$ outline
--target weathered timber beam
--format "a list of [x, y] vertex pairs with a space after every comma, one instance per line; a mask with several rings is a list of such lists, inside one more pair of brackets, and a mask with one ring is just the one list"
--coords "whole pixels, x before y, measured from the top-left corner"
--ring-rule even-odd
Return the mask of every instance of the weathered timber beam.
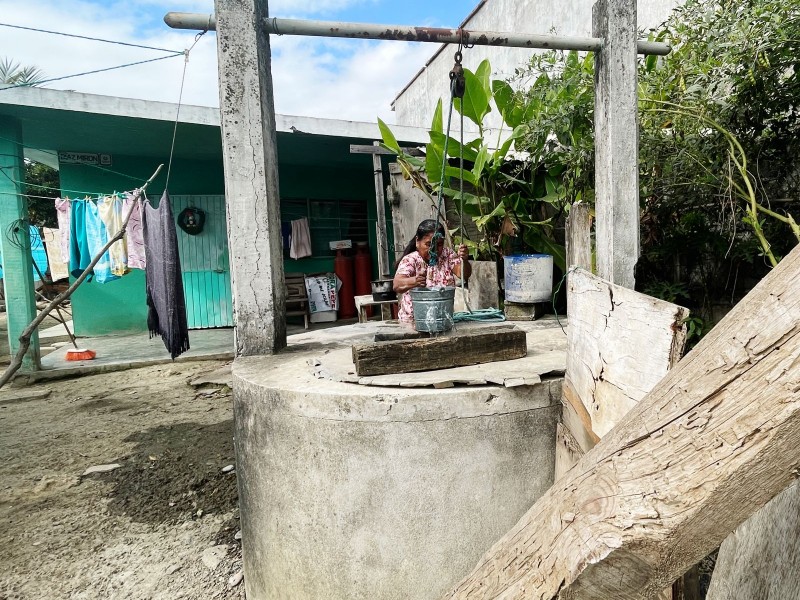
[[527, 355], [526, 333], [521, 329], [502, 327], [494, 329], [474, 330], [430, 338], [409, 340], [397, 340], [353, 345], [352, 350], [353, 360], [358, 376], [367, 376], [432, 370], [521, 358]]
[[545, 494], [446, 597], [451, 598], [516, 598], [594, 600], [650, 599], [722, 542], [730, 532], [798, 477], [800, 436], [800, 248], [794, 250], [571, 470]]

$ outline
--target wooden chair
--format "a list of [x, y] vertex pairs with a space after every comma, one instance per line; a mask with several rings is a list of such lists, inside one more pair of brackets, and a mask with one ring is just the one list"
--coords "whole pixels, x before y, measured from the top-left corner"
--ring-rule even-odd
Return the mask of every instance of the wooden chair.
[[305, 329], [309, 328], [309, 311], [307, 291], [305, 281], [304, 274], [300, 273], [285, 273], [286, 297], [286, 316], [303, 316]]

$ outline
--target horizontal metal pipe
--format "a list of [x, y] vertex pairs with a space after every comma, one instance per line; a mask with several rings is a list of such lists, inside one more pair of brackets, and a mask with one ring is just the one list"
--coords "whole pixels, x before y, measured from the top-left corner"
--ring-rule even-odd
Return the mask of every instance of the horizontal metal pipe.
[[[271, 34], [389, 40], [442, 43], [458, 43], [462, 40], [465, 45], [475, 45], [589, 51], [599, 51], [604, 41], [600, 38], [477, 31], [441, 28], [338, 22], [271, 18], [265, 18], [265, 30]], [[216, 20], [214, 15], [171, 12], [164, 17], [165, 23], [172, 28], [198, 30], [216, 30]], [[639, 54], [667, 55], [671, 50], [669, 44], [639, 40], [636, 47]]]

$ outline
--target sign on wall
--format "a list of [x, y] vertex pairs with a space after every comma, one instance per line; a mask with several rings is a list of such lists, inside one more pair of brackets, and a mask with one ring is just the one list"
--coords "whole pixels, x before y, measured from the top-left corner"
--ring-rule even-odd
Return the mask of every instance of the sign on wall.
[[83, 152], [59, 151], [58, 156], [59, 163], [64, 164], [81, 164], [97, 166], [112, 166], [112, 154], [89, 153]]

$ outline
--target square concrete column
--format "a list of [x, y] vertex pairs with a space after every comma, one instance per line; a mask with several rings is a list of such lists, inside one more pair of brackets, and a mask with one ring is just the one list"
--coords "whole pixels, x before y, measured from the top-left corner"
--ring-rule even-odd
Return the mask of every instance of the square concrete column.
[[231, 259], [232, 291], [235, 325], [236, 356], [274, 353], [286, 346], [285, 292], [278, 178], [276, 128], [271, 73], [270, 40], [262, 24], [268, 13], [267, 0], [215, 0], [220, 102], [229, 250]]
[[604, 39], [603, 49], [595, 54], [595, 174], [597, 269], [599, 277], [628, 288], [634, 288], [634, 269], [640, 253], [638, 163], [637, 78], [637, 0], [600, 0], [593, 6], [593, 35]]
[[[0, 177], [0, 249], [2, 253], [3, 279], [8, 326], [8, 333], [11, 356], [15, 354], [20, 347], [19, 338], [24, 329], [36, 316], [35, 292], [29, 230], [27, 197], [23, 196], [24, 186], [15, 182], [24, 182], [25, 171], [24, 166], [21, 124], [15, 119], [0, 117], [0, 166], [2, 170]], [[34, 332], [31, 337], [30, 346], [23, 360], [22, 369], [29, 371], [38, 369], [40, 355], [38, 333]]]

